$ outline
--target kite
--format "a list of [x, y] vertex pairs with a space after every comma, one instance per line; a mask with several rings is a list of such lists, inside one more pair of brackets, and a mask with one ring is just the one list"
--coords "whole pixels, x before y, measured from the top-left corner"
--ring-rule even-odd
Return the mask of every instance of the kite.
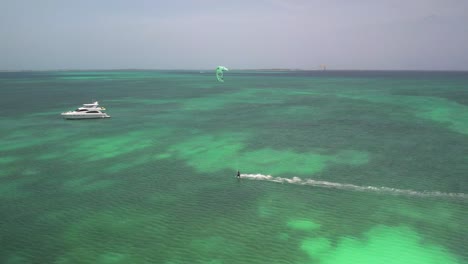
[[220, 82], [224, 82], [224, 78], [223, 75], [224, 71], [228, 71], [228, 69], [226, 67], [222, 66], [218, 66], [216, 69], [216, 76], [218, 81]]

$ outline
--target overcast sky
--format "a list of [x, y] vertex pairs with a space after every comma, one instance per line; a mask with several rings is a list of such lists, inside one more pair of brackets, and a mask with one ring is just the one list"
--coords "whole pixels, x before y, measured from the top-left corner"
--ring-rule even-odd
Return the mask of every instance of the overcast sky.
[[165, 69], [211, 69], [219, 65], [235, 69], [258, 68], [286, 68], [317, 69], [320, 64], [326, 64], [329, 69], [351, 69], [468, 70], [468, 0], [238, 0], [184, 0], [72, 0], [0, 0], [0, 70], [47, 69], [107, 69], [130, 68]]

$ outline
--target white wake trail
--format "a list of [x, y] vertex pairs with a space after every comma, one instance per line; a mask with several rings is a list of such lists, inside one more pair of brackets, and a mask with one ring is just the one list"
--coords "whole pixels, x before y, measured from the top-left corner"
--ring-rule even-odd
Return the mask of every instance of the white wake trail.
[[355, 191], [370, 192], [385, 193], [395, 195], [405, 195], [409, 196], [430, 197], [446, 197], [462, 199], [468, 199], [468, 195], [464, 193], [450, 193], [435, 191], [418, 191], [407, 189], [401, 189], [385, 187], [366, 186], [362, 186], [351, 184], [330, 182], [310, 179], [302, 179], [298, 177], [288, 178], [278, 177], [274, 177], [270, 175], [256, 174], [240, 174], [241, 178], [274, 182], [281, 183], [287, 183], [301, 185], [305, 185], [326, 188], [330, 188]]

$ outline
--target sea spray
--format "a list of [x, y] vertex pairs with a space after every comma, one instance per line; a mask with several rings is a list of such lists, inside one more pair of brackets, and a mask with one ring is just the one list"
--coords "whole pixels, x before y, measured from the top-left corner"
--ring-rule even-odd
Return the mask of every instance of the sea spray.
[[371, 186], [363, 186], [351, 184], [331, 182], [311, 179], [302, 179], [298, 177], [287, 178], [283, 177], [275, 177], [270, 175], [256, 174], [241, 174], [241, 178], [244, 178], [254, 180], [260, 180], [281, 183], [288, 183], [292, 184], [314, 186], [314, 187], [331, 188], [345, 190], [359, 191], [366, 192], [374, 192], [386, 194], [399, 195], [415, 196], [424, 197], [445, 197], [463, 199], [467, 199], [468, 195], [464, 193], [451, 193], [436, 191], [419, 191], [408, 189], [401, 189], [379, 186], [381, 187]]

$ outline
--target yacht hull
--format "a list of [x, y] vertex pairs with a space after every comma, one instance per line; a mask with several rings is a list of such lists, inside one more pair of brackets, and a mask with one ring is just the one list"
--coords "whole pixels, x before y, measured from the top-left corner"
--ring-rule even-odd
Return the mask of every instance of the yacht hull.
[[110, 116], [106, 114], [103, 113], [99, 114], [84, 114], [82, 113], [78, 114], [72, 113], [74, 114], [63, 113], [61, 114], [64, 119], [97, 119], [110, 118]]

